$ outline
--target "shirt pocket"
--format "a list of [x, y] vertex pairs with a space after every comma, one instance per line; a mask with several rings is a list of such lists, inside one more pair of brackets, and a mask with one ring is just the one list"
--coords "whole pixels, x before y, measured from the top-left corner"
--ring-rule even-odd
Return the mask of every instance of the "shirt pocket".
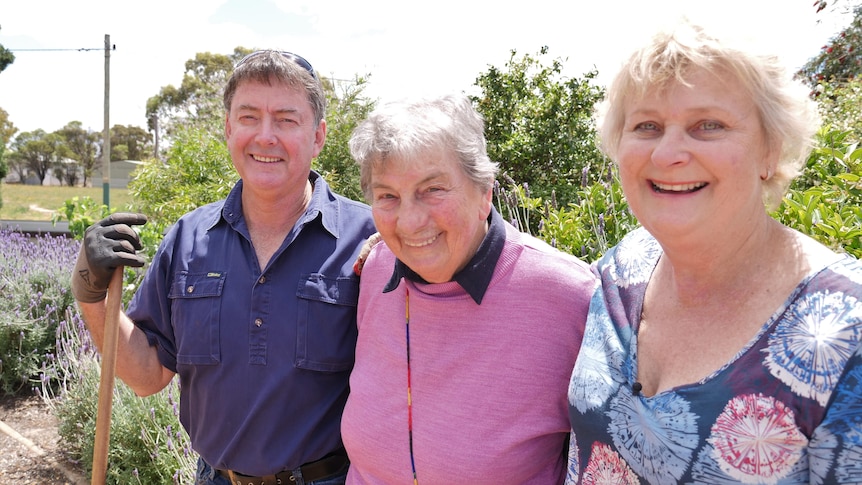
[[349, 371], [353, 367], [355, 347], [357, 338], [356, 317], [356, 310], [359, 291], [359, 280], [355, 277], [329, 277], [319, 274], [307, 274], [301, 276], [297, 292], [298, 302], [297, 333], [295, 367], [303, 369], [327, 372]]
[[222, 272], [194, 273], [182, 272], [176, 275], [168, 296], [172, 303], [172, 317], [177, 349], [177, 364], [212, 365], [220, 362], [219, 329], [220, 304], [226, 274]]

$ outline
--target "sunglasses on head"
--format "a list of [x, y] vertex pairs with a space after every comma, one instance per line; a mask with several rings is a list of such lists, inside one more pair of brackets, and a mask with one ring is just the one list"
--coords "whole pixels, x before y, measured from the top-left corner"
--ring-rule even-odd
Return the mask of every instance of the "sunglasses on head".
[[[318, 78], [311, 64], [304, 58], [296, 54], [285, 51], [279, 51], [278, 53], [282, 55], [286, 59], [290, 60], [307, 71], [316, 79]], [[247, 55], [240, 60], [235, 66], [235, 69], [249, 60], [262, 54], [273, 51], [263, 50], [258, 50]]]

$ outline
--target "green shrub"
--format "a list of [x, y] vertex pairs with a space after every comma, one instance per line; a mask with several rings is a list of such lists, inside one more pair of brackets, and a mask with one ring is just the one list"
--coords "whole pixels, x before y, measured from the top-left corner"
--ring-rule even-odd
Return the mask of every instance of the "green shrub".
[[85, 231], [89, 226], [109, 215], [112, 211], [105, 205], [97, 202], [87, 195], [83, 197], [74, 197], [64, 202], [64, 206], [55, 212], [52, 222], [55, 223], [64, 219], [68, 221], [70, 234], [76, 239], [82, 239]]
[[543, 219], [541, 237], [562, 250], [577, 256], [590, 263], [598, 259], [610, 248], [615, 245], [629, 232], [640, 225], [629, 210], [621, 188], [614, 165], [607, 165], [603, 179], [590, 182], [586, 180], [586, 169], [584, 173], [584, 184], [577, 192], [577, 200], [566, 207], [556, 210], [548, 208]]
[[498, 186], [495, 191], [495, 199], [498, 210], [516, 227], [523, 231], [533, 234], [559, 249], [579, 257], [586, 262], [590, 263], [598, 259], [611, 247], [621, 240], [624, 235], [640, 225], [629, 210], [621, 189], [615, 167], [607, 160], [602, 180], [589, 181], [591, 171], [588, 166], [583, 169], [579, 189], [575, 192], [576, 200], [565, 207], [557, 207], [555, 199], [548, 201], [530, 196], [529, 189], [526, 185], [516, 185], [508, 178], [508, 186]]
[[794, 183], [774, 217], [786, 225], [807, 234], [836, 251], [848, 253], [862, 259], [862, 177], [862, 148], [848, 138], [849, 133], [823, 129], [818, 135], [819, 146], [812, 153], [802, 174]]
[[151, 228], [156, 234], [161, 234], [184, 214], [206, 204], [226, 198], [238, 178], [236, 171], [232, 165], [224, 139], [199, 128], [187, 127], [178, 132], [169, 151], [167, 164], [157, 160], [149, 160], [134, 171], [134, 178], [129, 184], [129, 189], [140, 211], [148, 216], [149, 222], [145, 227]]

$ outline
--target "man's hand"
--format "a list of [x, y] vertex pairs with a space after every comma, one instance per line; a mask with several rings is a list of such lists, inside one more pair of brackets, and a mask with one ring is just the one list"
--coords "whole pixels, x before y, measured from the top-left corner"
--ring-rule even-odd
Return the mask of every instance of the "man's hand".
[[101, 301], [106, 297], [108, 285], [114, 270], [119, 266], [142, 267], [146, 262], [144, 258], [136, 253], [142, 246], [139, 236], [131, 226], [144, 224], [148, 221], [144, 214], [124, 213], [115, 213], [87, 228], [72, 276], [72, 293], [78, 301], [89, 303]]

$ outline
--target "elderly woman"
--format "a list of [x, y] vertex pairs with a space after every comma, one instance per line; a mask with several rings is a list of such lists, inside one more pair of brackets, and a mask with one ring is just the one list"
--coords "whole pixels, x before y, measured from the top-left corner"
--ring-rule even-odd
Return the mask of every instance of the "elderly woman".
[[585, 335], [569, 386], [570, 417], [573, 428], [568, 483], [723, 483], [859, 483], [862, 479], [862, 362], [859, 349], [862, 336], [862, 268], [857, 260], [835, 252], [772, 219], [766, 210], [774, 208], [808, 156], [817, 121], [812, 101], [787, 77], [774, 56], [759, 56], [715, 38], [685, 21], [676, 29], [656, 35], [651, 44], [634, 53], [608, 90], [600, 125], [602, 147], [618, 165], [625, 196], [643, 228], [632, 232], [596, 264], [602, 287], [592, 299]]
[[465, 97], [451, 96], [438, 99], [396, 103], [381, 107], [356, 129], [350, 141], [351, 153], [361, 166], [361, 184], [383, 242], [370, 251], [362, 273], [357, 323], [359, 332], [355, 367], [350, 378], [351, 391], [342, 421], [343, 439], [352, 463], [347, 480], [351, 484], [441, 483], [486, 484], [516, 483], [555, 484], [564, 481], [567, 439], [570, 430], [565, 392], [583, 332], [589, 300], [596, 282], [587, 265], [506, 224], [492, 206], [492, 192], [497, 166], [487, 157], [482, 120]]

